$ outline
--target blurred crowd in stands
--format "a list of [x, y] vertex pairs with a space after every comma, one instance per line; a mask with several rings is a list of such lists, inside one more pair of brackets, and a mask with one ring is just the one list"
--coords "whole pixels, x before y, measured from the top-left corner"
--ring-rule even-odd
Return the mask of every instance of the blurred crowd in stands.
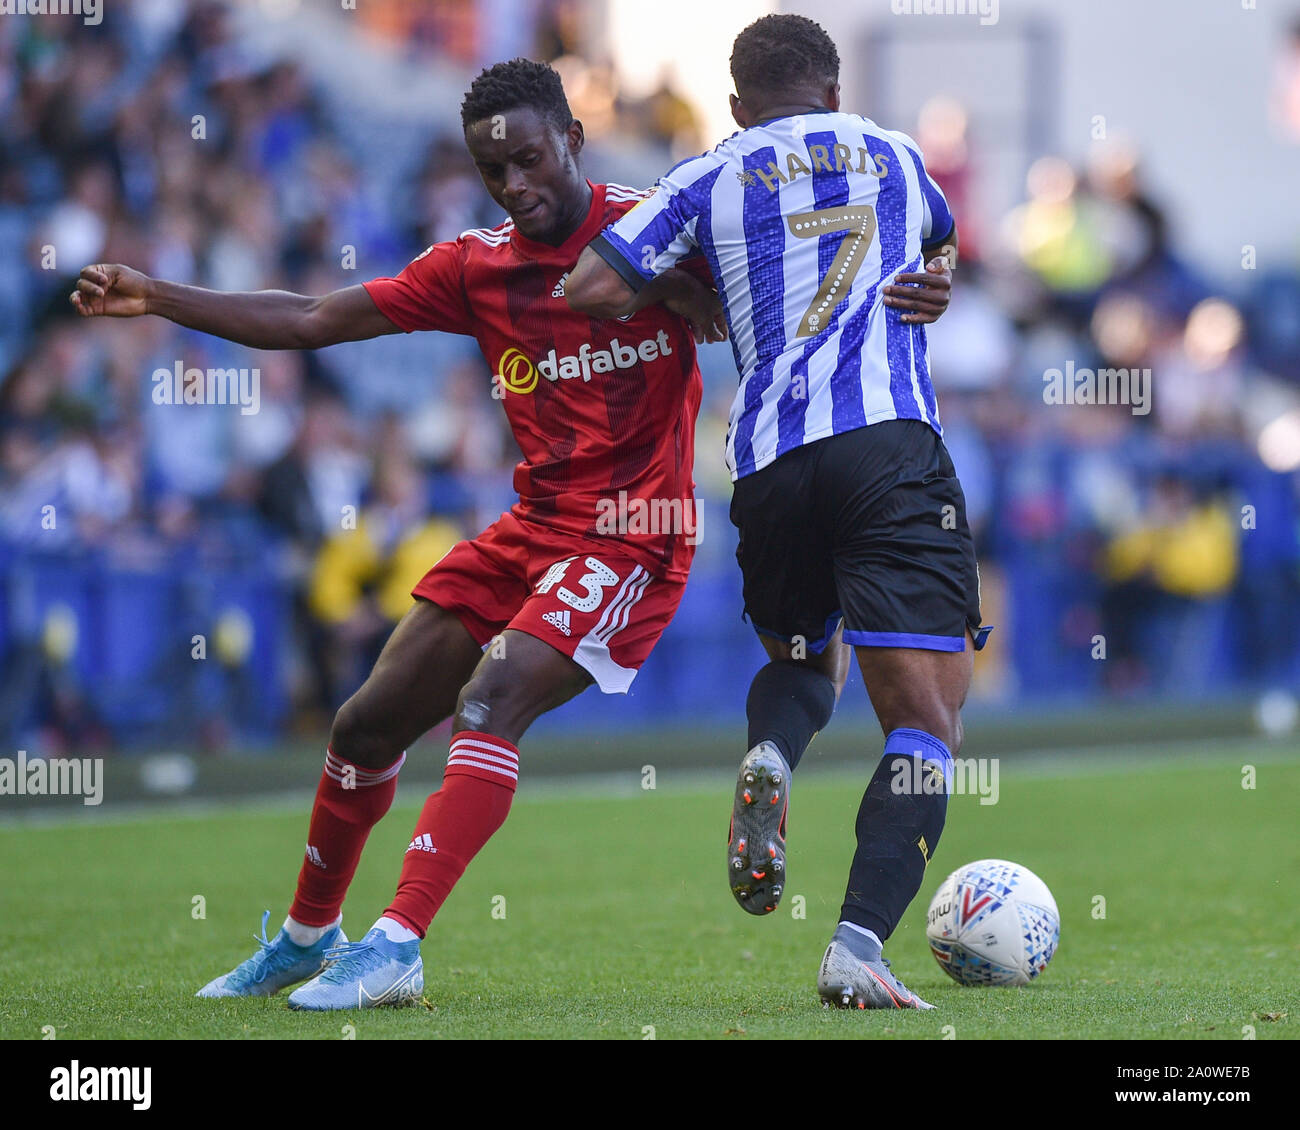
[[[305, 354], [252, 352], [153, 319], [77, 321], [66, 306], [73, 278], [87, 262], [124, 262], [159, 277], [225, 290], [280, 288], [313, 295], [397, 271], [428, 243], [501, 220], [464, 153], [456, 104], [445, 106], [435, 127], [399, 132], [368, 111], [363, 91], [329, 98], [297, 62], [250, 51], [224, 2], [140, 0], [110, 6], [100, 27], [61, 17], [0, 19], [0, 582], [40, 555], [63, 554], [113, 568], [251, 570], [290, 594], [289, 700], [293, 714], [319, 720], [353, 690], [407, 603], [408, 586], [458, 538], [478, 531], [510, 503], [515, 449], [473, 341], [434, 335], [397, 336]], [[886, 123], [912, 131], [959, 219], [962, 246], [953, 305], [930, 337], [942, 418], [979, 540], [987, 621], [1000, 625], [977, 687], [987, 695], [1205, 693], [1228, 685], [1283, 685], [1297, 672], [1297, 473], [1300, 460], [1300, 273], [1243, 269], [1205, 278], [1180, 257], [1178, 235], [1144, 181], [1140, 153], [1116, 139], [1083, 168], [1046, 155], [1029, 168], [1023, 203], [1003, 216], [981, 211], [978, 127], [954, 99], [932, 99], [917, 123]], [[660, 168], [707, 145], [688, 100], [668, 80], [647, 99], [621, 97], [613, 67], [591, 61], [574, 4], [531, 3], [524, 54], [555, 59], [598, 155], [602, 135], [637, 136]], [[361, 5], [366, 32], [397, 55], [433, 60], [464, 82], [489, 60], [479, 24], [484, 4], [371, 2]], [[721, 445], [735, 375], [728, 346], [701, 351], [706, 387], [696, 471], [708, 529], [696, 572], [734, 573]], [[258, 413], [154, 405], [150, 373], [185, 367], [258, 367], [262, 378]], [[1044, 373], [1066, 367], [1150, 370], [1151, 408], [1046, 402]], [[57, 698], [13, 670], [24, 641], [46, 623], [0, 631], [0, 708], [47, 717]]]

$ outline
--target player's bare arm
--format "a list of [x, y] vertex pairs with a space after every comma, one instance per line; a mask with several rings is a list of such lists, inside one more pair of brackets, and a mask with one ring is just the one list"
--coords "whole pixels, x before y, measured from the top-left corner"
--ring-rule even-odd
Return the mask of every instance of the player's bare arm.
[[155, 279], [122, 264], [98, 264], [84, 267], [69, 301], [82, 317], [134, 317], [153, 314], [182, 325], [257, 349], [312, 349], [402, 332], [378, 308], [360, 284], [315, 297], [274, 290], [246, 293], [223, 293]]
[[883, 289], [885, 305], [905, 312], [900, 319], [905, 322], [923, 324], [933, 323], [947, 310], [951, 296], [952, 270], [957, 261], [958, 234], [955, 225], [948, 236], [940, 241], [922, 248], [922, 254], [926, 261], [925, 271], [921, 273], [902, 273], [896, 276], [893, 283]]
[[565, 293], [570, 309], [601, 318], [621, 318], [660, 302], [690, 324], [697, 344], [726, 340], [726, 324], [721, 302], [716, 292], [685, 270], [676, 268], [666, 271], [636, 291], [607, 263], [589, 247], [584, 249], [566, 284]]

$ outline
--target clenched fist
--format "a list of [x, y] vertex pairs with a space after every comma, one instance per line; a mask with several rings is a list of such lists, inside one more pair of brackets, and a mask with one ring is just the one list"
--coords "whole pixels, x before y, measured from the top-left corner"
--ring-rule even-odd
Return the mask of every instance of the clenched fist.
[[75, 289], [70, 296], [70, 302], [82, 317], [104, 316], [115, 317], [133, 317], [147, 314], [151, 280], [143, 274], [121, 264], [98, 264], [85, 267], [80, 273]]

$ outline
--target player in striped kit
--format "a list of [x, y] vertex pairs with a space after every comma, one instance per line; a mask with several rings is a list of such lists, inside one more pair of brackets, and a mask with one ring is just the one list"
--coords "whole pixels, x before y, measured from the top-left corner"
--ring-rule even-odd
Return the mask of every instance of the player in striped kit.
[[[229, 295], [153, 280], [118, 264], [87, 267], [71, 300], [82, 316], [153, 314], [257, 348], [312, 348], [399, 332], [437, 330], [476, 337], [524, 458], [514, 473], [520, 501], [478, 537], [457, 545], [414, 587], [415, 604], [395, 629], [367, 680], [336, 714], [293, 903], [280, 933], [268, 941], [264, 916], [258, 953], [198, 992], [203, 997], [268, 995], [311, 978], [289, 996], [289, 1007], [319, 1010], [410, 1004], [424, 988], [420, 941], [462, 872], [508, 816], [519, 773], [518, 741], [534, 720], [596, 682], [605, 693], [624, 693], [678, 606], [694, 550], [696, 529], [601, 524], [613, 499], [676, 503], [676, 514], [692, 513], [694, 425], [702, 391], [694, 346], [722, 326], [714, 291], [681, 270], [616, 323], [574, 314], [564, 302], [565, 280], [588, 241], [645, 195], [634, 189], [590, 182], [581, 173], [582, 125], [573, 119], [558, 74], [547, 65], [519, 59], [487, 69], [474, 81], [461, 108], [466, 142], [488, 191], [511, 219], [429, 248], [398, 275], [313, 298], [275, 291]], [[449, 716], [454, 729], [442, 788], [428, 798], [407, 849], [395, 899], [361, 942], [349, 943], [341, 930], [341, 907], [367, 836], [391, 804], [407, 746]]]
[[[880, 950], [918, 889], [943, 826], [954, 754], [962, 741], [960, 710], [970, 683], [974, 650], [983, 645], [976, 563], [961, 490], [943, 443], [923, 326], [945, 307], [950, 276], [941, 252], [955, 255], [956, 229], [947, 205], [911, 138], [840, 110], [837, 50], [820, 25], [798, 15], [772, 15], [747, 27], [734, 42], [732, 112], [741, 130], [707, 154], [682, 162], [661, 179], [654, 194], [604, 231], [581, 258], [567, 288], [570, 305], [589, 313], [619, 317], [643, 287], [687, 256], [703, 253], [723, 302], [740, 381], [730, 415], [726, 454], [735, 484], [731, 518], [739, 528], [745, 607], [772, 661], [757, 673], [748, 698], [749, 746], [737, 783], [727, 861], [734, 895], [751, 914], [772, 912], [785, 882], [785, 824], [790, 776], [815, 733], [828, 722], [847, 675], [851, 647], [885, 735], [884, 755], [863, 796], [846, 896], [818, 981], [823, 1001], [840, 1006], [929, 1008], [893, 975]], [[898, 762], [923, 761], [935, 790], [895, 792]]]

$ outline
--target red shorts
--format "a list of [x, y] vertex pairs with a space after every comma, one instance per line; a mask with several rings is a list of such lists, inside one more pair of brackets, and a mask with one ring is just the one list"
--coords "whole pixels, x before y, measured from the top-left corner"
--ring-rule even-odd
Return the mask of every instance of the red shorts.
[[603, 543], [526, 521], [508, 512], [475, 539], [457, 544], [414, 586], [413, 596], [426, 598], [457, 615], [476, 642], [483, 647], [507, 627], [534, 636], [568, 656], [591, 675], [604, 693], [624, 693], [675, 613], [685, 587], [685, 583], [656, 577], [613, 542]]

